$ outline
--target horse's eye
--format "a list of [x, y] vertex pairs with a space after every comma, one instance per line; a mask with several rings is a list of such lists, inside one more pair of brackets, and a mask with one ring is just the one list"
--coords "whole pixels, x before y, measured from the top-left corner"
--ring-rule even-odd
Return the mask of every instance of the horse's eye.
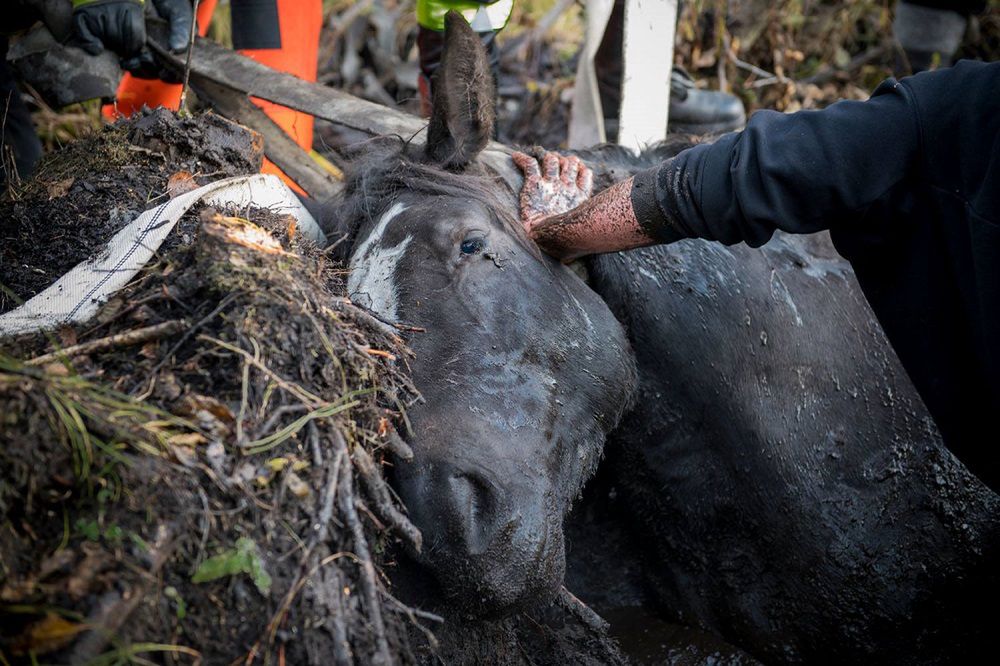
[[485, 241], [481, 238], [468, 238], [462, 242], [460, 248], [462, 253], [470, 255], [482, 252], [485, 246]]

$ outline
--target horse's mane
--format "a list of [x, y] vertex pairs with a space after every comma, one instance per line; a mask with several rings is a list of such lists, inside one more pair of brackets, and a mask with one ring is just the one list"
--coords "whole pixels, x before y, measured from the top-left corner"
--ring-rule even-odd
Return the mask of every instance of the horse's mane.
[[[413, 155], [416, 149], [400, 137], [384, 136], [360, 143], [352, 148], [346, 171], [347, 176], [343, 193], [332, 204], [332, 216], [324, 215], [327, 237], [348, 236], [344, 252], [349, 255], [351, 246], [367, 222], [379, 218], [403, 192], [434, 196], [451, 196], [479, 203], [494, 214], [503, 223], [519, 229], [515, 195], [499, 177], [492, 175], [483, 167], [474, 164], [464, 171], [451, 171], [426, 162]], [[331, 234], [331, 222], [337, 225]]]

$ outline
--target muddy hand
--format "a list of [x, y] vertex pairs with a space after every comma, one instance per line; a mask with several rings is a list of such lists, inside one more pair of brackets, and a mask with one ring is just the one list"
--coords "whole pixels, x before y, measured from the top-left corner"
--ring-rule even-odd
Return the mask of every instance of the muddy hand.
[[562, 214], [582, 204], [590, 197], [593, 185], [593, 173], [577, 156], [562, 156], [553, 152], [547, 152], [540, 161], [533, 157], [521, 152], [514, 152], [512, 158], [524, 175], [524, 182], [520, 194], [520, 210], [522, 222], [529, 234], [534, 226], [553, 216]]

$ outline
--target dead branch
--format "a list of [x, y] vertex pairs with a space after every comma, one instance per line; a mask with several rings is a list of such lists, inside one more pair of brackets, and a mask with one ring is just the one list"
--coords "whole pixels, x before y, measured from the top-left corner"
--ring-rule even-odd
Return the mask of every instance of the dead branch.
[[340, 510], [346, 521], [349, 530], [353, 537], [355, 553], [358, 558], [361, 571], [361, 586], [375, 637], [375, 652], [371, 663], [382, 666], [393, 663], [389, 650], [384, 623], [379, 602], [378, 585], [375, 567], [371, 559], [370, 548], [356, 508], [353, 486], [352, 466], [349, 457], [345, 456], [341, 466], [339, 502]]
[[163, 566], [171, 557], [177, 542], [171, 529], [165, 525], [160, 525], [157, 529], [157, 538], [150, 551], [150, 566], [131, 593], [120, 596], [117, 600], [98, 608], [86, 623], [94, 629], [77, 642], [68, 660], [72, 664], [89, 664], [97, 657], [146, 597], [150, 584], [158, 580], [159, 573]]
[[353, 456], [355, 466], [363, 482], [368, 495], [373, 502], [375, 511], [380, 519], [390, 526], [419, 553], [422, 547], [422, 535], [418, 528], [396, 506], [382, 476], [368, 452], [362, 447], [354, 447]]
[[390, 427], [383, 445], [397, 458], [405, 462], [409, 462], [413, 460], [413, 453], [412, 449], [402, 438], [398, 433], [395, 428]]
[[184, 320], [173, 320], [121, 333], [74, 345], [42, 355], [26, 361], [25, 365], [32, 366], [42, 365], [59, 360], [110, 349], [144, 343], [165, 338], [175, 334], [187, 327], [188, 323]]

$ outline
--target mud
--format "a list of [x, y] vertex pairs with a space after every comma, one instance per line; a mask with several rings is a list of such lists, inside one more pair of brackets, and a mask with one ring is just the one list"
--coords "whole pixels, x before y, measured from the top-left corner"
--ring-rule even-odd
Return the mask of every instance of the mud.
[[0, 198], [0, 312], [7, 311], [43, 290], [76, 264], [88, 258], [139, 213], [166, 200], [168, 178], [179, 172], [189, 172], [199, 185], [228, 176], [257, 173], [263, 155], [260, 137], [214, 114], [185, 119], [160, 109], [105, 127], [102, 131], [45, 156], [31, 181], [12, 185]]

